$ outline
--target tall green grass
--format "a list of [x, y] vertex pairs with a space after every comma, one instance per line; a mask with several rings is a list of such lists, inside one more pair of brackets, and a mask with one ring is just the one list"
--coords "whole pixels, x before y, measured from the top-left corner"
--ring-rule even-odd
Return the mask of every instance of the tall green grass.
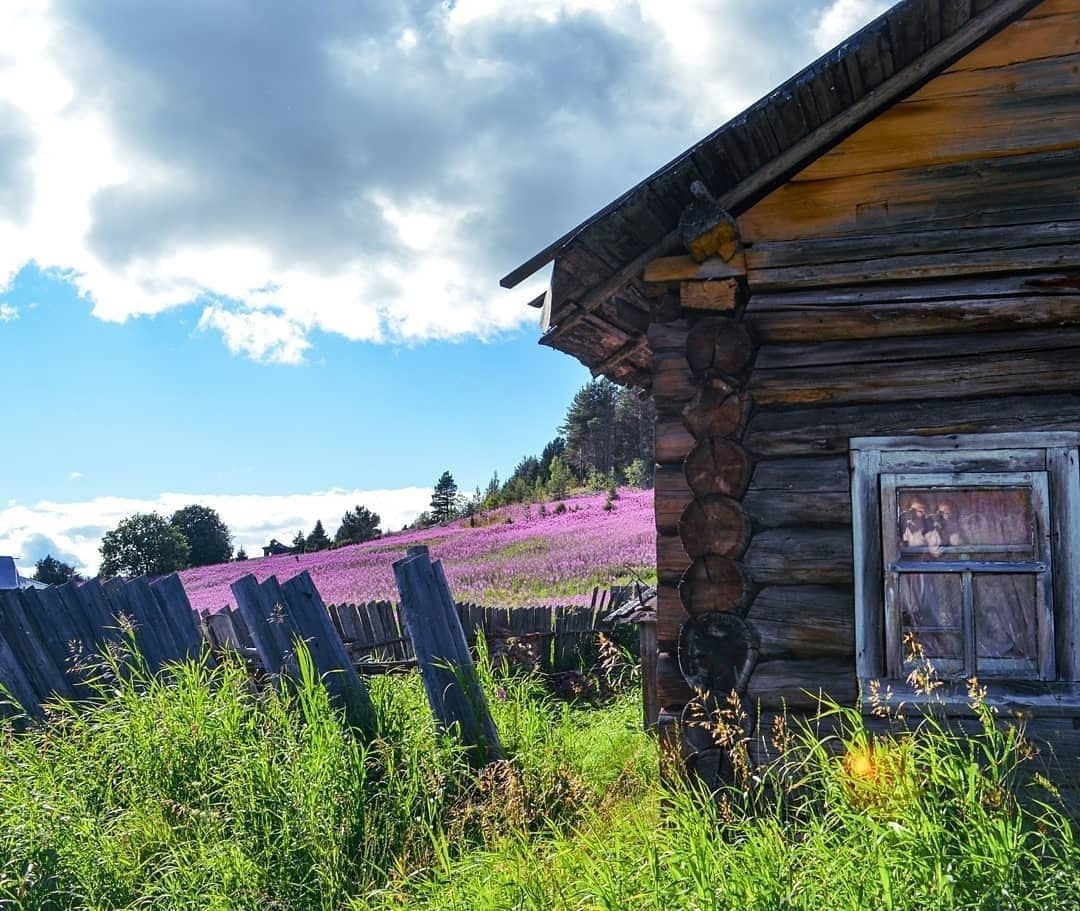
[[417, 676], [384, 677], [370, 681], [380, 721], [377, 739], [363, 744], [343, 725], [305, 660], [303, 680], [290, 690], [255, 689], [240, 663], [177, 665], [165, 679], [105, 668], [91, 706], [54, 705], [46, 722], [21, 733], [10, 723], [0, 735], [0, 908], [438, 909], [616, 909], [1051, 908], [1080, 906], [1079, 849], [1051, 791], [1027, 789], [1018, 773], [1027, 749], [1021, 736], [984, 712], [977, 738], [960, 738], [932, 724], [892, 739], [874, 740], [856, 713], [833, 709], [839, 733], [826, 743], [813, 731], [791, 736], [781, 764], [717, 795], [678, 780], [660, 783], [657, 742], [640, 731], [640, 703], [625, 693], [601, 708], [557, 703], [534, 677], [481, 676], [509, 759], [474, 774], [457, 745], [434, 729]]

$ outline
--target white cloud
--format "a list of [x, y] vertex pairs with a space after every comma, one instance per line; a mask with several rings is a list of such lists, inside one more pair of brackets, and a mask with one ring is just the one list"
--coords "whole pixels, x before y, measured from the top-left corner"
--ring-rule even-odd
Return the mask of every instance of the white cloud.
[[18, 318], [19, 314], [19, 310], [15, 306], [4, 303], [0, 303], [0, 323], [11, 322]]
[[818, 23], [815, 0], [687, 0], [675, 10], [660, 0], [461, 0], [453, 4], [362, 4], [298, 6], [243, 0], [220, 4], [4, 0], [0, 11], [0, 291], [28, 261], [65, 273], [102, 320], [118, 322], [183, 306], [200, 307], [202, 329], [219, 333], [232, 352], [260, 360], [294, 363], [306, 357], [316, 331], [377, 343], [494, 336], [526, 324], [534, 314], [522, 305], [539, 291], [538, 282], [507, 295], [497, 287], [498, 277], [763, 93], [808, 60], [812, 47], [883, 6], [866, 0], [835, 0]]
[[82, 477], [82, 473], [78, 471], [71, 471], [68, 477], [72, 480], [76, 480]]
[[34, 562], [52, 549], [54, 557], [64, 553], [66, 562], [75, 561], [83, 573], [95, 574], [100, 560], [99, 547], [103, 534], [134, 513], [155, 511], [167, 516], [186, 505], [197, 503], [216, 509], [232, 533], [234, 546], [243, 546], [250, 555], [258, 555], [260, 546], [273, 537], [289, 542], [298, 531], [308, 532], [320, 518], [331, 537], [345, 512], [361, 504], [379, 513], [385, 530], [399, 529], [428, 507], [431, 489], [414, 487], [386, 490], [333, 490], [291, 495], [239, 495], [164, 493], [153, 499], [102, 497], [84, 501], [62, 502], [43, 501], [26, 507], [10, 501], [7, 509], [0, 509], [0, 554], [15, 556], [25, 575], [32, 571]]
[[814, 46], [818, 52], [824, 52], [835, 46], [890, 7], [892, 3], [887, 0], [833, 0], [822, 16], [818, 25], [813, 31]]

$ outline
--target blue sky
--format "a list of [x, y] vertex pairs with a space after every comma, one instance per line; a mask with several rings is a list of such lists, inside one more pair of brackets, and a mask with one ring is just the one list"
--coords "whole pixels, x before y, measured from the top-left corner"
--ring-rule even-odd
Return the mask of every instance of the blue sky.
[[288, 0], [5, 0], [0, 6], [0, 405], [0, 552], [17, 556], [25, 570], [48, 552], [95, 572], [100, 535], [127, 514], [200, 502], [215, 506], [247, 549], [323, 520], [331, 534], [345, 509], [364, 502], [397, 528], [426, 506], [434, 478], [449, 468], [466, 491], [544, 447], [588, 373], [572, 359], [538, 345], [537, 312], [525, 305], [547, 285], [542, 273], [510, 293], [498, 288], [498, 278], [888, 6], [880, 0], [570, 0], [521, 4], [511, 0], [296, 4]]

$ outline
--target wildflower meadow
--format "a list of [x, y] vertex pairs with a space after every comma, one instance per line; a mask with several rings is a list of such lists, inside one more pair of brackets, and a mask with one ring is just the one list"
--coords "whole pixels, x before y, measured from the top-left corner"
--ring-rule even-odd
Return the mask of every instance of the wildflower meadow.
[[585, 604], [593, 587], [636, 576], [651, 580], [655, 572], [655, 535], [652, 491], [622, 490], [614, 500], [602, 493], [570, 498], [555, 503], [516, 505], [432, 528], [389, 535], [375, 541], [307, 554], [275, 556], [197, 568], [179, 574], [195, 610], [216, 610], [234, 603], [229, 585], [250, 572], [261, 581], [274, 574], [285, 580], [307, 569], [326, 603], [398, 600], [391, 563], [403, 557], [408, 546], [427, 544], [433, 557], [442, 561], [453, 594], [458, 600], [501, 607], [544, 603]]

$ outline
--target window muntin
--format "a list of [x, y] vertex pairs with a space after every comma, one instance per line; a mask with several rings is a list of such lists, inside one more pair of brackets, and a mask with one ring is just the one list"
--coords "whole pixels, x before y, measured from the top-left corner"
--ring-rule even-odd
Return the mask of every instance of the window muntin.
[[960, 677], [1006, 677], [1014, 679], [1054, 679], [1053, 614], [1049, 538], [1049, 506], [1046, 472], [1007, 473], [903, 474], [885, 472], [880, 475], [882, 551], [884, 568], [885, 647], [886, 670], [889, 677], [905, 677], [925, 657], [940, 675]]

